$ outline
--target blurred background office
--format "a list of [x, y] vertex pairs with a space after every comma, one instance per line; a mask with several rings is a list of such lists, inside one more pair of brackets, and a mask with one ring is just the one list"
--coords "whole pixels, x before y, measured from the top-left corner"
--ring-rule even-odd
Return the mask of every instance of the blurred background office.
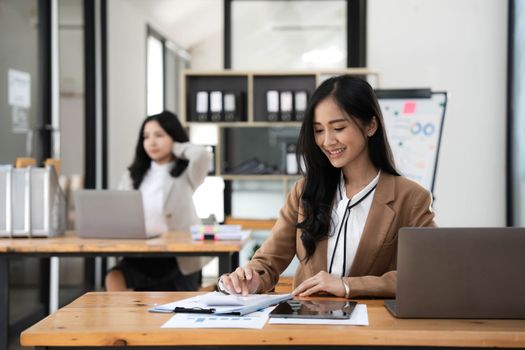
[[[132, 158], [136, 132], [145, 116], [166, 108], [181, 115], [181, 75], [184, 69], [211, 71], [230, 69], [245, 71], [341, 70], [350, 67], [367, 67], [379, 73], [381, 88], [407, 88], [428, 87], [449, 94], [434, 189], [435, 207], [439, 226], [523, 226], [525, 222], [525, 22], [525, 0], [316, 0], [271, 1], [231, 0], [0, 0], [0, 164], [12, 163], [16, 157], [29, 156], [42, 160], [49, 157], [62, 159], [62, 175], [70, 177], [80, 176], [85, 188], [115, 188], [119, 178]], [[221, 177], [211, 176], [195, 199], [202, 218], [214, 213], [221, 221], [227, 216], [260, 219], [275, 219], [284, 199], [281, 181], [225, 181]], [[33, 295], [35, 283], [46, 278], [46, 263], [25, 260], [11, 264], [13, 283], [22, 292], [11, 295], [14, 304], [38, 304], [41, 297]], [[61, 283], [73, 286], [71, 296], [79, 294], [75, 286], [82, 285], [92, 272], [79, 258], [61, 265]], [[217, 144], [215, 126], [204, 125], [190, 129], [191, 141], [204, 144]], [[26, 100], [17, 102], [9, 99], [9, 87], [29, 88]], [[21, 318], [25, 310], [12, 307], [12, 318]]]

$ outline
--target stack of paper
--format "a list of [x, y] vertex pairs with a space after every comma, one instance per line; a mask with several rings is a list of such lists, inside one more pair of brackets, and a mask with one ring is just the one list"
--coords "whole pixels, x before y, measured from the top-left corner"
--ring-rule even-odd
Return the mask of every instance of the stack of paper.
[[277, 294], [273, 295], [265, 294], [243, 296], [239, 295], [227, 295], [216, 292], [212, 292], [206, 294], [154, 307], [149, 310], [153, 312], [162, 312], [167, 313], [176, 312], [176, 315], [171, 318], [161, 327], [166, 328], [254, 328], [261, 329], [268, 319], [268, 315], [273, 308], [270, 306], [291, 298], [291, 294]]
[[[213, 292], [166, 304], [156, 306], [150, 309], [151, 312], [176, 313], [161, 328], [249, 328], [262, 329], [268, 320], [269, 314], [274, 308], [275, 304], [292, 298], [291, 294], [266, 294], [242, 296], [238, 295], [227, 295], [216, 292]], [[342, 320], [328, 319], [270, 318], [269, 324], [322, 324], [345, 325], [355, 325], [368, 326], [368, 318], [366, 304], [357, 304], [349, 319]]]
[[292, 298], [291, 294], [254, 294], [246, 296], [238, 295], [226, 295], [219, 292], [212, 292], [208, 293], [170, 303], [156, 306], [150, 309], [151, 312], [166, 312], [212, 314], [218, 315], [227, 314], [240, 316], [263, 309], [267, 307]]
[[242, 230], [241, 225], [192, 225], [190, 228], [193, 240], [244, 240], [248, 238], [250, 231], [248, 230]]

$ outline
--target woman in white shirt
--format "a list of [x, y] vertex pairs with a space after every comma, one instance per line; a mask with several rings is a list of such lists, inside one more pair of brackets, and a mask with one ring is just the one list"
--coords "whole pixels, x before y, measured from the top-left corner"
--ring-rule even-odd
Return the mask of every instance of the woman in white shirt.
[[[192, 198], [195, 191], [204, 180], [207, 174], [210, 156], [204, 147], [191, 144], [185, 131], [175, 115], [167, 110], [159, 114], [146, 118], [141, 127], [135, 153], [135, 158], [120, 182], [119, 190], [141, 190], [143, 199], [146, 230], [152, 233], [160, 233], [168, 231], [189, 231], [190, 225], [200, 223]], [[210, 258], [192, 257], [166, 258], [123, 258], [106, 276], [105, 282], [107, 291], [138, 290], [198, 290], [201, 278], [200, 270], [208, 262]]]

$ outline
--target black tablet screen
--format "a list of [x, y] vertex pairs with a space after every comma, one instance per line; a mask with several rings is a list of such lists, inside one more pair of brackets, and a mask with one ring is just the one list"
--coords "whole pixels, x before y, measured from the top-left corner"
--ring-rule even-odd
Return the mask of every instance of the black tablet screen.
[[313, 318], [336, 319], [348, 319], [357, 303], [353, 302], [337, 300], [288, 300], [283, 302], [282, 302], [270, 313], [269, 317], [292, 318]]

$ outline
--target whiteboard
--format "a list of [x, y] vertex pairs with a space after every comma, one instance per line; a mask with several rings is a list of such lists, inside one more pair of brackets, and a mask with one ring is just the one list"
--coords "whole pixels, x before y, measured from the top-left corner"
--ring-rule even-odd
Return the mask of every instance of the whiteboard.
[[419, 89], [417, 90], [377, 90], [376, 93], [384, 119], [387, 136], [393, 153], [396, 166], [402, 175], [419, 183], [429, 191], [433, 191], [444, 119], [447, 101], [447, 92], [433, 92], [428, 89]]

